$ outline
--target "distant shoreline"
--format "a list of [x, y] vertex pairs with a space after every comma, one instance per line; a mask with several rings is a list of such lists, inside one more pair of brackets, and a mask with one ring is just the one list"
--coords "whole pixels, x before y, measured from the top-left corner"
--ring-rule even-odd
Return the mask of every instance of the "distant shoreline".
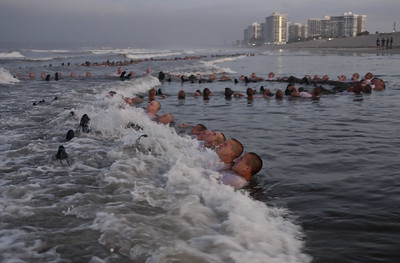
[[[324, 39], [320, 39], [312, 40], [301, 42], [294, 42], [283, 45], [268, 45], [257, 47], [257, 49], [264, 50], [296, 50], [316, 52], [337, 53], [365, 53], [388, 54], [400, 54], [400, 32], [395, 32], [391, 33], [384, 33], [375, 35], [361, 36], [342, 38], [330, 39], [332, 40]], [[392, 49], [381, 49], [377, 50], [376, 42], [377, 38], [381, 39], [382, 37], [386, 39], [389, 38], [393, 38], [393, 42]]]
[[357, 54], [361, 53], [376, 54], [382, 54], [380, 55], [389, 54], [400, 54], [400, 47], [396, 47], [391, 49], [383, 50], [378, 50], [375, 48], [371, 48], [367, 47], [363, 48], [353, 48], [349, 47], [345, 48], [337, 47], [339, 48], [334, 48], [314, 47], [310, 47], [294, 48], [290, 47], [288, 48], [275, 48], [274, 50], [280, 49], [289, 50], [307, 51], [321, 53], [319, 52], [326, 53], [338, 53], [342, 54], [347, 53]]

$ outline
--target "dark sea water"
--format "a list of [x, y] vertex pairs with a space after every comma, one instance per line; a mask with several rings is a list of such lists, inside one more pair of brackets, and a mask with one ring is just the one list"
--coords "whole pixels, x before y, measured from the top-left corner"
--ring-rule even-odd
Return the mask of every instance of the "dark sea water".
[[[0, 262], [319, 262], [400, 262], [400, 164], [399, 160], [400, 134], [400, 54], [327, 53], [283, 51], [233, 50], [157, 50], [101, 48], [75, 48], [71, 49], [3, 49], [0, 56]], [[242, 82], [182, 83], [178, 78], [162, 83], [156, 78], [159, 71], [176, 75], [202, 74], [205, 78], [212, 74], [234, 78], [254, 73], [265, 78], [271, 70], [278, 76], [329, 75], [332, 80], [343, 74], [349, 77], [357, 71], [361, 76], [369, 71], [386, 82], [386, 90], [359, 95], [349, 94], [322, 95], [318, 100], [285, 98], [281, 100], [258, 97], [251, 101], [244, 97], [226, 100], [222, 94], [226, 86], [243, 93], [249, 87], [259, 90], [261, 85], [274, 91], [285, 88], [288, 83], [271, 81], [246, 84]], [[150, 120], [144, 110], [148, 100], [136, 107], [126, 107], [121, 97], [145, 96], [150, 88], [160, 89], [169, 97], [158, 99], [162, 106], [159, 115], [169, 112], [175, 117], [176, 123], [205, 124], [209, 129], [222, 131], [227, 138], [235, 138], [242, 142], [246, 152], [255, 152], [261, 156], [265, 165], [245, 189], [238, 191], [216, 183], [218, 159], [214, 151], [200, 149], [196, 140], [176, 133], [175, 129]], [[121, 81], [116, 76], [118, 66], [93, 66], [93, 62], [130, 60], [143, 59], [140, 63], [121, 66], [126, 72], [135, 71], [136, 75], [131, 80]], [[69, 142], [65, 137], [69, 129], [78, 130], [80, 118], [85, 112], [90, 118], [90, 133], [79, 133]], [[70, 158], [69, 164], [55, 159], [59, 145], [64, 146]], [[215, 94], [208, 100], [193, 96], [194, 90], [208, 88]], [[176, 95], [181, 88], [187, 92], [186, 100], [178, 100]], [[35, 73], [35, 78], [13, 78], [17, 74], [28, 76], [30, 71]], [[41, 71], [51, 75], [51, 81], [40, 79]], [[128, 123], [135, 123], [143, 129], [127, 128]], [[112, 89], [118, 94], [111, 98], [106, 95]], [[61, 71], [61, 79], [56, 81], [53, 74]], [[152, 75], [144, 74], [147, 67], [152, 69]], [[197, 56], [193, 59], [182, 60], [187, 56]], [[91, 62], [91, 66], [81, 66], [87, 61]], [[86, 72], [92, 73], [90, 78], [85, 77]], [[78, 75], [71, 79], [70, 72]]]

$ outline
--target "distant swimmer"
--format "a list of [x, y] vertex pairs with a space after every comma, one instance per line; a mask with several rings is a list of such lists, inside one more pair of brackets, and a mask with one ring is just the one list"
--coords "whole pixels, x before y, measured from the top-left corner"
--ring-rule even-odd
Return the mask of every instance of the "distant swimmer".
[[150, 102], [149, 102], [147, 106], [147, 111], [152, 118], [156, 118], [157, 116], [157, 112], [161, 109], [161, 105], [158, 101], [154, 100]]
[[373, 90], [377, 90], [380, 91], [385, 89], [385, 84], [383, 80], [378, 78], [373, 78], [372, 80], [371, 78], [370, 84], [371, 82], [371, 86]]
[[165, 74], [163, 71], [160, 71], [158, 77], [159, 81], [162, 82], [164, 81], [166, 75]]
[[91, 132], [90, 131], [89, 126], [90, 119], [87, 114], [84, 114], [81, 118], [80, 122], [80, 126], [82, 130], [82, 132], [87, 133]]
[[119, 77], [121, 80], [124, 80], [125, 78], [126, 71], [125, 71], [121, 72], [121, 73]]
[[257, 74], [253, 72], [250, 77], [249, 80], [249, 81], [256, 82], [264, 80], [264, 79], [263, 77], [259, 77], [256, 75]]
[[65, 164], [62, 162], [65, 160], [67, 164], [70, 164], [70, 160], [63, 145], [60, 145], [58, 149], [58, 151], [56, 155], [56, 158], [61, 161], [60, 162], [61, 164]]
[[233, 94], [234, 94], [233, 90], [231, 90], [231, 89], [227, 87], [226, 89], [225, 87], [225, 93], [224, 91], [225, 99], [229, 99], [227, 100], [231, 99]]
[[275, 98], [278, 99], [283, 99], [283, 96], [284, 94], [282, 90], [278, 89], [275, 93]]
[[358, 73], [354, 73], [352, 76], [351, 80], [352, 82], [356, 82], [359, 81], [359, 77], [360, 77]]
[[131, 78], [132, 74], [133, 73], [130, 73], [125, 76], [125, 80], [129, 80]]
[[152, 101], [156, 99], [157, 91], [153, 88], [152, 88], [148, 91], [149, 101]]
[[34, 106], [42, 104], [46, 103], [45, 102], [45, 100], [43, 99], [38, 102], [34, 102], [33, 105]]
[[251, 88], [247, 88], [246, 90], [247, 98], [250, 100], [254, 99], [254, 90]]
[[209, 100], [209, 96], [213, 96], [212, 95], [211, 91], [207, 88], [206, 87], [203, 91], [203, 99], [205, 100]]
[[158, 117], [156, 121], [163, 124], [168, 125], [173, 125], [174, 123], [174, 118], [172, 114], [170, 113], [166, 113]]
[[267, 81], [268, 80], [273, 80], [275, 76], [276, 75], [272, 72], [271, 71], [268, 75]]
[[266, 98], [273, 97], [274, 95], [271, 91], [270, 89], [266, 89], [262, 86], [261, 85], [260, 92], [262, 92], [264, 98]]
[[66, 135], [66, 140], [68, 141], [72, 139], [73, 137], [74, 139], [75, 134], [73, 130], [72, 129], [68, 130], [68, 131]]
[[202, 92], [200, 90], [196, 90], [194, 93], [194, 96], [202, 96]]
[[184, 90], [180, 90], [178, 93], [178, 99], [181, 99], [179, 100], [185, 99], [186, 94]]

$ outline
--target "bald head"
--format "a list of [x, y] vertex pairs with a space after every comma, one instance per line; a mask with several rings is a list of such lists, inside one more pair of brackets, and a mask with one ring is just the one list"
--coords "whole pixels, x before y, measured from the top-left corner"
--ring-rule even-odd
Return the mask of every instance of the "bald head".
[[237, 139], [231, 138], [224, 142], [219, 145], [217, 149], [216, 147], [216, 152], [218, 156], [222, 162], [229, 163], [233, 162], [233, 160], [239, 157], [243, 152], [243, 146]]
[[173, 124], [174, 122], [174, 118], [171, 113], [166, 113], [162, 115], [156, 120], [159, 122], [165, 124]]
[[217, 146], [222, 143], [226, 140], [225, 135], [221, 132], [209, 131], [205, 133], [204, 140], [204, 146], [207, 148], [212, 148]]

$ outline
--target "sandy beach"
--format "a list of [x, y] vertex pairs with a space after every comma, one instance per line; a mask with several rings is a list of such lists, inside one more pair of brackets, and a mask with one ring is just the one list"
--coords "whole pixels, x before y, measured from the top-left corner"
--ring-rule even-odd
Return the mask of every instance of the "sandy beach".
[[[324, 39], [319, 39], [301, 42], [290, 43], [283, 45], [268, 45], [259, 48], [264, 49], [277, 49], [300, 50], [307, 50], [320, 52], [361, 53], [368, 53], [391, 54], [400, 54], [400, 32], [391, 33], [371, 34], [367, 36], [360, 36], [343, 38], [331, 39], [332, 40]], [[377, 50], [376, 43], [377, 38], [384, 38], [386, 39], [391, 37], [393, 38], [393, 44], [392, 49], [381, 49]]]

